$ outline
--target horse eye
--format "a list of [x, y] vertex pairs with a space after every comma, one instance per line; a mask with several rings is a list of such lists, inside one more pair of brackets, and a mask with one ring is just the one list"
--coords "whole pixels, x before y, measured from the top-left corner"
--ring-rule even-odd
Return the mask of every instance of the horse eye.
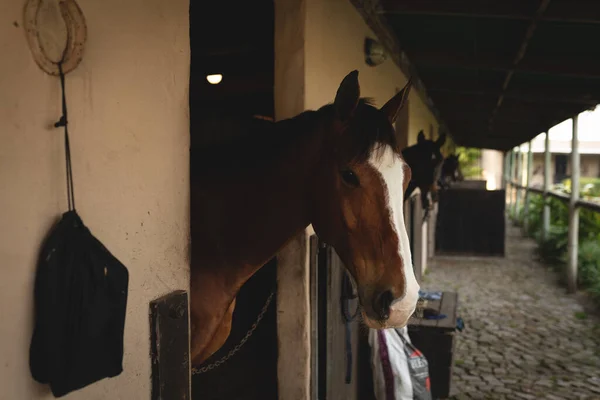
[[350, 186], [354, 187], [358, 187], [360, 184], [359, 180], [355, 173], [351, 170], [349, 169], [345, 169], [341, 171], [341, 176], [344, 183]]

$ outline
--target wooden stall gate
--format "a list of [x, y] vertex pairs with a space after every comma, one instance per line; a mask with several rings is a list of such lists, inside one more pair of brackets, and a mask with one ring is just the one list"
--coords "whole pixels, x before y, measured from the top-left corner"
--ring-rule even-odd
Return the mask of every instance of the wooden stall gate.
[[[333, 248], [320, 241], [314, 234], [310, 239], [310, 289], [311, 325], [311, 400], [337, 399], [352, 400], [360, 399], [357, 392], [358, 384], [358, 363], [363, 361], [358, 361], [359, 325], [359, 316], [347, 323], [344, 319], [342, 309], [342, 288], [345, 268]], [[354, 314], [357, 309], [358, 299], [352, 299], [346, 303], [350, 314]], [[347, 372], [350, 372], [350, 382], [347, 382]]]
[[505, 190], [490, 191], [478, 188], [470, 189], [452, 188], [441, 193], [439, 199], [439, 207], [436, 224], [436, 232], [435, 243], [436, 255], [455, 255], [504, 256], [505, 252]]

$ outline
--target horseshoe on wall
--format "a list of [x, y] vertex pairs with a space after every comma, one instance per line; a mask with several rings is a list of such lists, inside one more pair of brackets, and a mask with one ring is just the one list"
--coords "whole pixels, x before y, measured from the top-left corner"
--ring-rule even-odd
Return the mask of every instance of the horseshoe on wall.
[[[59, 76], [58, 64], [62, 62], [62, 67], [65, 74], [76, 68], [82, 60], [84, 48], [87, 37], [87, 28], [84, 15], [75, 0], [58, 0], [58, 9], [63, 20], [58, 22], [52, 12], [52, 6], [56, 7], [57, 0], [27, 0], [24, 8], [23, 23], [30, 49], [34, 60], [43, 71], [51, 75]], [[65, 32], [53, 32], [51, 26], [45, 27], [43, 23], [48, 21], [48, 25], [59, 23], [64, 25]], [[66, 37], [58, 38], [56, 36], [64, 36], [66, 32]]]

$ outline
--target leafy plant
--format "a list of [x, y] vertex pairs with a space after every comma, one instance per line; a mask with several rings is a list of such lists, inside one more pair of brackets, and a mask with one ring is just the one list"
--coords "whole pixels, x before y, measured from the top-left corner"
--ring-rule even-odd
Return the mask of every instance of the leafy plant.
[[[580, 177], [580, 193], [581, 197], [592, 199], [596, 199], [600, 198], [600, 178], [588, 177]], [[566, 194], [571, 192], [571, 180], [572, 179], [568, 178], [562, 181], [562, 185], [565, 189]]]
[[578, 255], [578, 279], [580, 284], [584, 286], [593, 286], [596, 282], [600, 282], [600, 244], [597, 242], [588, 240], [580, 244]]
[[[563, 275], [568, 248], [568, 223], [569, 211], [566, 203], [558, 199], [551, 197], [544, 200], [543, 196], [536, 194], [530, 194], [529, 199], [527, 220], [528, 224], [528, 234], [536, 239], [538, 243], [538, 251], [542, 259]], [[579, 224], [578, 281], [579, 285], [584, 288], [600, 303], [600, 213], [581, 208]], [[548, 233], [544, 239], [541, 234], [543, 222], [543, 211], [545, 203], [550, 207], [550, 225]], [[564, 192], [570, 191], [570, 181], [564, 183]], [[521, 212], [512, 218], [522, 219]]]
[[477, 178], [481, 177], [482, 172], [482, 168], [480, 166], [481, 153], [481, 149], [461, 147], [456, 147], [456, 154], [458, 155], [460, 168], [462, 173], [465, 178]]

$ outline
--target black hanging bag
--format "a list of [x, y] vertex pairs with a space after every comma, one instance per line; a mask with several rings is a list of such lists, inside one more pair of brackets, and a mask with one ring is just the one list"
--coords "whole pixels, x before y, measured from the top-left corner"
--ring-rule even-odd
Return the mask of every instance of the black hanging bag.
[[55, 127], [64, 126], [68, 200], [69, 210], [63, 214], [61, 219], [51, 230], [43, 246], [38, 263], [34, 292], [35, 317], [33, 335], [30, 348], [30, 367], [33, 378], [40, 383], [49, 384], [54, 396], [60, 397], [105, 378], [119, 375], [122, 371], [124, 326], [126, 311], [128, 284], [128, 270], [93, 235], [83, 222], [75, 209], [69, 140], [68, 135], [64, 75], [59, 63], [60, 76], [63, 94], [63, 115]]

